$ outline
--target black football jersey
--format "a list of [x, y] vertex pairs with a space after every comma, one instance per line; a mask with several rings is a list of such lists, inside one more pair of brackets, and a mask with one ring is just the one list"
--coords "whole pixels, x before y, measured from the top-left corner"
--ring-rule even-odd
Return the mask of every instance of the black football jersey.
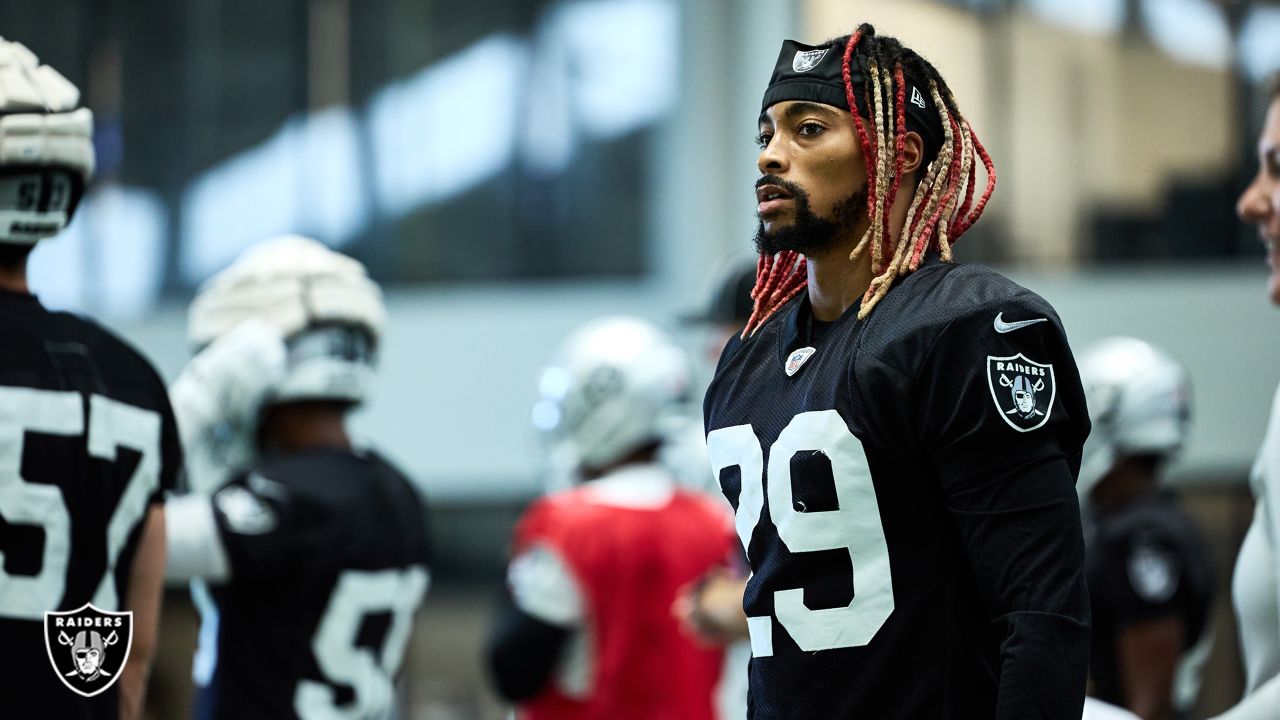
[[[176, 427], [163, 382], [143, 356], [95, 323], [74, 315], [46, 310], [34, 296], [0, 291], [0, 559], [0, 636], [5, 638], [5, 651], [0, 654], [0, 717], [117, 718], [119, 685], [86, 699], [64, 685], [51, 665], [51, 653], [71, 653], [73, 648], [53, 642], [46, 649], [44, 612], [75, 611], [87, 603], [107, 612], [123, 611], [138, 540], [145, 514], [176, 482], [183, 462]], [[124, 645], [105, 648], [107, 653], [124, 653]]]
[[1043, 299], [984, 267], [934, 262], [903, 279], [863, 321], [856, 304], [832, 324], [813, 323], [806, 293], [784, 306], [752, 336], [727, 346], [706, 396], [705, 417], [711, 463], [732, 506], [752, 571], [744, 599], [753, 650], [750, 672], [749, 717], [755, 720], [1080, 718], [1084, 692], [1089, 638], [1082, 537], [1074, 480], [1089, 423], [1078, 374], [1058, 316]]
[[1121, 707], [1127, 703], [1119, 670], [1116, 644], [1121, 632], [1132, 624], [1174, 616], [1180, 618], [1185, 629], [1184, 652], [1175, 682], [1173, 702], [1175, 710], [1186, 717], [1193, 708], [1199, 689], [1199, 671], [1207, 656], [1209, 614], [1214, 591], [1213, 573], [1206, 544], [1194, 522], [1178, 506], [1172, 494], [1152, 491], [1114, 511], [1086, 518], [1087, 573], [1093, 614], [1093, 641], [1090, 672], [1093, 679], [1093, 695]]
[[214, 516], [230, 565], [230, 581], [211, 588], [202, 605], [202, 640], [195, 668], [199, 688], [196, 718], [250, 720], [257, 718], [389, 718], [394, 707], [393, 682], [405, 652], [413, 621], [428, 584], [428, 536], [424, 503], [408, 479], [379, 457], [338, 450], [312, 450], [266, 460], [213, 495]]

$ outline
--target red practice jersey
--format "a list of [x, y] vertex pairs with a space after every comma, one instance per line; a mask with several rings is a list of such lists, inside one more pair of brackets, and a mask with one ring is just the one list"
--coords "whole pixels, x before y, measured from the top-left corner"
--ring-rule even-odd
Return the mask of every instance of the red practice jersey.
[[[568, 574], [552, 573], [552, 584], [569, 585], [578, 632], [562, 663], [577, 667], [561, 667], [543, 692], [520, 707], [519, 718], [528, 720], [714, 720], [714, 694], [724, 661], [721, 649], [701, 646], [683, 632], [671, 609], [680, 589], [729, 559], [737, 543], [726, 508], [707, 496], [674, 487], [672, 479], [656, 466], [630, 466], [602, 479], [536, 501], [515, 530], [515, 558], [530, 553], [551, 554]], [[546, 594], [564, 598], [565, 588], [556, 588]]]

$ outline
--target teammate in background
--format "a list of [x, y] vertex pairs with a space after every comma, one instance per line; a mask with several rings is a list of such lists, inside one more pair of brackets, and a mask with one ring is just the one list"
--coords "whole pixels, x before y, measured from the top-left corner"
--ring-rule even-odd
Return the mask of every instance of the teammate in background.
[[[696, 326], [705, 332], [705, 359], [709, 369], [714, 368], [727, 343], [745, 327], [753, 311], [751, 291], [756, 279], [755, 257], [739, 256], [731, 259], [718, 271], [711, 297], [703, 310], [682, 317], [683, 322]], [[672, 467], [685, 485], [714, 495], [727, 513], [732, 510], [724, 501], [718, 479], [710, 472], [704, 431], [700, 423], [691, 423], [689, 429], [663, 453], [664, 460]], [[725, 645], [725, 663], [716, 697], [718, 716], [723, 720], [741, 720], [747, 713], [747, 684], [750, 649], [744, 630], [714, 640]], [[740, 556], [730, 567], [717, 568], [686, 589], [674, 609], [678, 617], [687, 624], [712, 628], [711, 624], [696, 622], [692, 616], [704, 606], [693, 602], [694, 595], [709, 599], [711, 607], [716, 604], [715, 596], [723, 594], [726, 598], [719, 602], [740, 616], [742, 586], [746, 572], [744, 558]]]
[[1190, 423], [1190, 390], [1185, 370], [1177, 361], [1147, 343], [1131, 338], [1108, 338], [1081, 353], [1079, 364], [1092, 422], [1077, 486], [1085, 516], [1086, 563], [1093, 622], [1091, 669], [1095, 697], [1127, 708], [1145, 720], [1190, 718], [1200, 689], [1200, 672], [1210, 650], [1209, 612], [1214, 591], [1208, 551], [1197, 527], [1159, 483], [1165, 465], [1183, 446]]
[[[5, 717], [94, 718], [139, 718], [158, 627], [164, 561], [165, 525], [162, 495], [173, 488], [183, 463], [175, 424], [163, 383], [146, 359], [100, 326], [76, 315], [46, 310], [29, 289], [26, 276], [27, 258], [39, 240], [57, 235], [69, 222], [93, 173], [92, 113], [78, 106], [78, 89], [19, 43], [0, 40], [0, 339], [0, 560], [0, 634], [6, 642], [0, 657], [0, 695]], [[45, 612], [78, 610], [87, 603], [107, 612], [132, 611], [132, 646], [118, 645], [109, 652], [129, 658], [117, 681], [101, 694], [84, 698], [62, 682], [47, 661], [66, 652], [54, 634], [52, 649], [46, 651]]]
[[[737, 527], [753, 572], [743, 599], [752, 646], [749, 718], [1009, 719], [1081, 717], [1089, 649], [1089, 619], [1080, 518], [1074, 483], [1089, 421], [1078, 373], [1058, 316], [1042, 298], [985, 268], [951, 263], [951, 246], [977, 220], [994, 188], [994, 167], [937, 70], [913, 51], [864, 24], [851, 36], [814, 46], [785, 41], [761, 106], [757, 184], [759, 265], [754, 313], [744, 332], [727, 347], [706, 397], [705, 417], [711, 463], [737, 513]], [[975, 183], [978, 163], [986, 166], [986, 189]]]
[[687, 421], [691, 376], [688, 354], [660, 330], [639, 320], [616, 318], [589, 323], [571, 335], [555, 362], [543, 372], [533, 420], [546, 437], [553, 464], [575, 469], [579, 484], [544, 496], [530, 507], [516, 527], [507, 579], [512, 602], [497, 623], [489, 648], [489, 663], [500, 695], [518, 704], [518, 716], [524, 720], [606, 718], [610, 720], [713, 720], [713, 696], [723, 663], [720, 650], [699, 645], [680, 628], [671, 610], [679, 589], [730, 558], [734, 543], [729, 519], [718, 501], [678, 487], [669, 471], [655, 462], [663, 443]]
[[753, 258], [735, 257], [727, 263], [716, 280], [712, 295], [706, 307], [699, 311], [682, 317], [682, 321], [688, 324], [699, 326], [707, 330], [706, 359], [713, 365], [718, 361], [725, 347], [734, 336], [740, 333], [751, 317], [754, 307], [751, 292], [756, 280], [756, 266]]
[[359, 263], [307, 238], [286, 235], [254, 246], [202, 287], [191, 306], [189, 336], [199, 350], [171, 389], [189, 460], [188, 470], [195, 493], [170, 500], [169, 575], [173, 579], [203, 578], [212, 591], [195, 593], [202, 618], [201, 641], [196, 660], [197, 718], [386, 718], [395, 712], [394, 682], [428, 581], [428, 541], [423, 503], [412, 483], [377, 454], [354, 447], [345, 426], [346, 413], [369, 396], [385, 314], [380, 292]]
[[[1216, 720], [1275, 720], [1280, 717], [1280, 396], [1277, 392], [1264, 441], [1250, 477], [1251, 488], [1257, 500], [1254, 518], [1240, 549], [1234, 573], [1232, 592], [1246, 676], [1245, 697], [1234, 707]], [[1254, 178], [1238, 200], [1237, 211], [1242, 220], [1257, 226], [1259, 239], [1266, 250], [1270, 273], [1267, 295], [1273, 304], [1280, 305], [1280, 74], [1271, 79], [1267, 93], [1268, 108], [1258, 144], [1259, 168]]]

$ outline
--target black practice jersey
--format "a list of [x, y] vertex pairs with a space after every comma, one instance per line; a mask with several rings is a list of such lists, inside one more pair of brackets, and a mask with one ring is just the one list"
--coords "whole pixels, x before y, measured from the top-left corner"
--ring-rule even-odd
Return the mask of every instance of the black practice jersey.
[[214, 518], [230, 564], [230, 580], [196, 601], [202, 606], [202, 637], [195, 670], [200, 687], [196, 718], [247, 720], [258, 718], [388, 718], [394, 706], [393, 681], [404, 655], [413, 620], [428, 585], [428, 536], [424, 503], [412, 483], [381, 458], [338, 450], [315, 450], [268, 459], [213, 495]]
[[[73, 649], [54, 642], [46, 649], [44, 612], [77, 610], [87, 603], [107, 612], [123, 611], [136, 549], [146, 513], [176, 482], [183, 460], [166, 388], [152, 367], [140, 354], [95, 323], [67, 313], [47, 311], [34, 296], [0, 291], [0, 628], [6, 649], [0, 655], [0, 717], [117, 718], [119, 685], [89, 699], [74, 693], [58, 679], [48, 653], [71, 654]], [[107, 654], [126, 652], [122, 643], [104, 650]]]
[[1117, 643], [1120, 633], [1127, 627], [1144, 621], [1175, 617], [1182, 621], [1185, 631], [1184, 654], [1174, 689], [1174, 709], [1183, 714], [1190, 713], [1199, 689], [1199, 668], [1207, 656], [1208, 624], [1214, 585], [1208, 550], [1194, 522], [1181, 511], [1172, 495], [1153, 491], [1112, 512], [1091, 517], [1086, 524], [1087, 569], [1093, 617], [1093, 645], [1090, 671], [1096, 697], [1124, 707], [1126, 699], [1118, 668]]
[[900, 281], [865, 320], [858, 320], [856, 304], [814, 340], [809, 301], [804, 293], [781, 309], [751, 337], [728, 345], [706, 397], [705, 414], [711, 462], [733, 507], [752, 572], [743, 600], [751, 633], [749, 717], [758, 720], [1080, 718], [1086, 677], [1089, 634], [1082, 537], [1074, 480], [1089, 425], [1080, 380], [1058, 316], [1043, 299], [986, 268], [931, 262]]

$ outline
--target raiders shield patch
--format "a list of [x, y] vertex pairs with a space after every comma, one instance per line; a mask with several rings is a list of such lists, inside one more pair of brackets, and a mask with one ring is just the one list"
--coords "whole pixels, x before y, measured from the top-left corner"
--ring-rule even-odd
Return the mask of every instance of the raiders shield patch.
[[797, 51], [794, 57], [792, 66], [794, 71], [800, 73], [807, 72], [816, 66], [830, 49], [828, 48], [805, 51]]
[[1155, 547], [1147, 546], [1140, 546], [1131, 553], [1127, 565], [1127, 572], [1132, 588], [1140, 597], [1148, 602], [1157, 604], [1168, 601], [1177, 589], [1178, 581], [1178, 564], [1172, 555]]
[[44, 616], [46, 649], [54, 672], [69, 689], [85, 697], [93, 697], [107, 690], [117, 681], [131, 650], [133, 612], [103, 612], [89, 603], [74, 611], [64, 612], [46, 612]]
[[987, 356], [987, 377], [992, 398], [1001, 417], [1014, 429], [1020, 432], [1027, 432], [1040, 428], [1047, 422], [1054, 403], [1056, 388], [1053, 365], [1035, 362], [1020, 353], [1014, 356], [1003, 357]]

